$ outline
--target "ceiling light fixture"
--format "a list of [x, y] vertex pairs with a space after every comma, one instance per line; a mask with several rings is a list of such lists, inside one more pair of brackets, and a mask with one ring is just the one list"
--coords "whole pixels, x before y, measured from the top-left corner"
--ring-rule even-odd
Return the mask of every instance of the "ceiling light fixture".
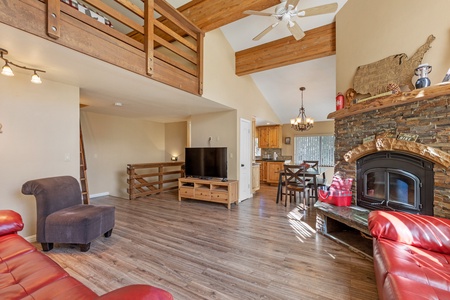
[[14, 73], [11, 67], [12, 66], [23, 69], [33, 71], [33, 76], [32, 74], [31, 82], [37, 84], [41, 84], [42, 82], [37, 72], [40, 72], [45, 73], [46, 71], [38, 69], [26, 67], [27, 66], [22, 66], [18, 65], [7, 59], [3, 56], [8, 54], [8, 51], [2, 48], [0, 48], [0, 58], [4, 60], [5, 64], [2, 68], [1, 74], [7, 76], [14, 76]]
[[305, 87], [300, 87], [301, 95], [301, 107], [300, 107], [298, 116], [290, 121], [291, 123], [291, 128], [292, 128], [297, 131], [306, 131], [312, 128], [314, 123], [313, 119], [306, 116], [304, 107], [303, 106], [303, 93], [305, 89]]

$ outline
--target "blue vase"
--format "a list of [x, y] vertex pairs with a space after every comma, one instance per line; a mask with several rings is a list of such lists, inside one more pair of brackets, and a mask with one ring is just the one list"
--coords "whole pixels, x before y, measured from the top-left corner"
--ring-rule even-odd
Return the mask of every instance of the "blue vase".
[[430, 72], [431, 72], [432, 68], [430, 65], [426, 64], [420, 64], [415, 70], [415, 75], [420, 77], [419, 78], [416, 82], [415, 85], [416, 90], [417, 89], [427, 87], [431, 85], [431, 82], [429, 78], [427, 77]]
[[420, 78], [416, 81], [415, 86], [415, 88], [418, 89], [430, 86], [431, 84], [431, 82], [429, 78], [427, 77], [422, 77], [424, 78]]

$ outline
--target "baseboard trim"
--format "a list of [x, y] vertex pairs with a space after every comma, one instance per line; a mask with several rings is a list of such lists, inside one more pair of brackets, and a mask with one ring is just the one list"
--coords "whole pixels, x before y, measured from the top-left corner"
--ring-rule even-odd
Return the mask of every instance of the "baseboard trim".
[[108, 196], [111, 194], [108, 192], [104, 192], [102, 193], [92, 194], [88, 195], [91, 197], [89, 198], [95, 198], [104, 196]]

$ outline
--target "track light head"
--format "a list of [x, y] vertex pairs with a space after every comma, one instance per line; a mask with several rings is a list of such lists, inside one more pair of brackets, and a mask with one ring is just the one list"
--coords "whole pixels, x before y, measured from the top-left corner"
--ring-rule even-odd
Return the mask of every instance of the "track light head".
[[39, 76], [35, 70], [33, 76], [32, 74], [31, 82], [37, 84], [41, 84], [42, 82]]
[[2, 68], [1, 74], [7, 76], [14, 76], [14, 74], [11, 68], [8, 63], [8, 61], [6, 61], [4, 66]]

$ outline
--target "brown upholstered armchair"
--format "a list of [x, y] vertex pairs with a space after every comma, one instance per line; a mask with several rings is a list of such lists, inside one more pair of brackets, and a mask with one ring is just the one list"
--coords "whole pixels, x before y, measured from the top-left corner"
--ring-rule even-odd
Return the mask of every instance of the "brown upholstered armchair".
[[89, 250], [91, 241], [97, 238], [103, 234], [106, 237], [110, 237], [115, 223], [115, 207], [111, 206], [104, 206], [86, 205], [82, 204], [81, 190], [78, 181], [74, 178], [69, 176], [54, 177], [31, 180], [23, 184], [22, 189], [22, 193], [26, 195], [34, 195], [36, 199], [37, 217], [37, 241], [41, 244], [44, 251], [48, 251], [52, 249], [54, 243], [71, 244], [80, 244], [81, 251], [85, 252]]

